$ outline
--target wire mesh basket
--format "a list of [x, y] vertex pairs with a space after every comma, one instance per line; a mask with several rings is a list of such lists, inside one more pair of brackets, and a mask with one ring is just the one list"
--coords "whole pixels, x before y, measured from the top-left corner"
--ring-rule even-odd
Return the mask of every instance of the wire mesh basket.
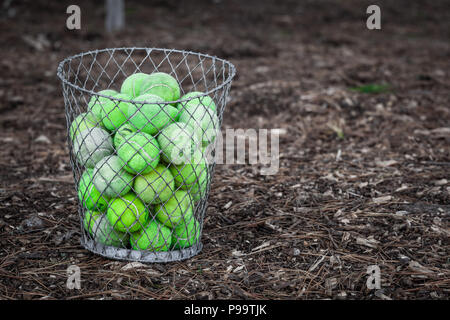
[[170, 49], [148, 48], [113, 48], [86, 52], [65, 59], [58, 66], [57, 74], [62, 82], [70, 160], [73, 171], [77, 194], [81, 231], [81, 244], [87, 249], [97, 254], [114, 259], [147, 262], [167, 262], [188, 259], [202, 250], [201, 237], [208, 196], [215, 165], [214, 154], [229, 90], [236, 71], [232, 64], [222, 59], [204, 54]]

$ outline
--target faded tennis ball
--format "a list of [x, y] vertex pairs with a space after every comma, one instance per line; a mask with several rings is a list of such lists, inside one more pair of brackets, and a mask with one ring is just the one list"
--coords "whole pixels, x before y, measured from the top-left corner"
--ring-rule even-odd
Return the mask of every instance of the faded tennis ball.
[[[94, 116], [97, 121], [101, 123], [104, 115], [104, 108], [103, 106], [107, 103], [109, 103], [110, 99], [101, 96], [93, 95], [90, 100], [88, 104], [88, 111]], [[102, 90], [97, 93], [105, 96], [112, 97], [118, 94], [119, 93], [114, 90], [108, 89], [106, 90]]]
[[113, 143], [115, 148], [116, 148], [121, 145], [123, 141], [125, 141], [127, 136], [135, 132], [136, 130], [134, 127], [127, 123], [124, 123], [116, 132], [114, 136]]
[[81, 113], [73, 120], [70, 126], [69, 131], [69, 135], [71, 139], [72, 143], [73, 142], [77, 135], [83, 131], [87, 129], [96, 127], [101, 125], [91, 113]]
[[73, 146], [73, 151], [75, 156], [80, 164], [89, 168], [93, 168], [97, 162], [106, 156], [110, 155], [113, 151], [113, 145], [112, 140], [108, 132], [98, 127], [89, 128], [76, 135], [75, 140]]
[[107, 212], [107, 217], [109, 221], [115, 230], [122, 232], [127, 232], [131, 233], [136, 231], [142, 228], [145, 224], [148, 218], [148, 212], [145, 207], [141, 200], [132, 192], [130, 192], [121, 197], [111, 199]]
[[93, 181], [93, 169], [86, 169], [82, 175], [79, 182], [78, 187], [78, 195], [79, 199], [83, 206], [90, 210], [94, 210], [104, 212], [107, 208], [108, 203], [109, 199], [104, 195], [100, 193], [94, 185], [92, 179]]
[[177, 165], [192, 161], [196, 153], [201, 152], [201, 142], [197, 132], [189, 125], [185, 123], [176, 122], [169, 125], [161, 131], [157, 138], [162, 152], [162, 157], [165, 162]]
[[134, 99], [135, 104], [130, 104], [128, 110], [129, 123], [134, 126], [136, 129], [153, 135], [159, 132], [163, 128], [169, 124], [177, 120], [178, 114], [178, 110], [174, 107], [170, 105], [164, 104], [164, 100], [159, 96], [152, 94], [144, 94]]
[[215, 162], [216, 150], [216, 145], [217, 144], [213, 143], [206, 146], [202, 146], [202, 155], [205, 160], [206, 158], [207, 163], [211, 163]]
[[121, 144], [117, 148], [117, 153], [124, 167], [124, 169], [131, 173], [138, 173], [145, 174], [149, 172], [158, 165], [160, 158], [160, 153], [159, 144], [153, 136], [143, 132], [137, 132], [126, 136], [126, 137]]
[[180, 112], [179, 121], [188, 124], [199, 132], [202, 140], [202, 145], [208, 145], [213, 142], [218, 132], [219, 128], [219, 120], [214, 110], [211, 109], [203, 105], [197, 104], [190, 104]]
[[84, 227], [94, 239], [96, 242], [111, 246], [124, 248], [128, 245], [129, 241], [129, 234], [117, 231], [113, 229], [111, 225], [106, 216], [100, 213], [95, 211], [87, 211], [84, 218]]
[[176, 79], [170, 75], [166, 73], [162, 72], [158, 72], [150, 74], [142, 83], [140, 94], [153, 94], [163, 98], [166, 102], [178, 100], [180, 97], [180, 88], [178, 83]]
[[191, 246], [199, 241], [200, 235], [200, 223], [192, 216], [190, 220], [185, 222], [178, 225], [173, 229], [172, 236], [172, 243], [173, 249], [183, 249]]
[[101, 218], [102, 213], [97, 211], [87, 210], [84, 217], [83, 222], [84, 229], [91, 235], [93, 234], [94, 226], [96, 221], [100, 216]]
[[101, 192], [110, 198], [119, 197], [117, 196], [123, 195], [129, 192], [132, 186], [133, 182], [133, 176], [129, 173], [123, 169], [122, 165], [118, 156], [112, 155], [113, 156], [106, 157], [100, 160], [96, 165], [94, 169], [93, 176], [94, 174], [93, 182], [98, 191]]
[[188, 106], [189, 105], [196, 105], [201, 104], [213, 110], [214, 111], [216, 111], [216, 105], [213, 100], [210, 96], [206, 95], [205, 96], [203, 92], [195, 91], [194, 92], [190, 92], [181, 97], [180, 100], [192, 99], [182, 103], [181, 102], [177, 104], [177, 109], [182, 110]]
[[121, 125], [127, 121], [129, 103], [124, 101], [114, 100], [116, 99], [129, 100], [133, 99], [129, 95], [121, 93], [116, 95], [107, 101], [103, 105], [102, 117], [102, 121], [104, 125], [108, 130], [113, 131], [117, 130]]
[[148, 223], [146, 227], [138, 232], [132, 234], [130, 238], [130, 242], [133, 249], [138, 250], [161, 251], [168, 251], [171, 245], [172, 237], [172, 231], [165, 226], [153, 220]]
[[134, 184], [134, 190], [141, 200], [146, 203], [151, 203], [155, 204], [167, 201], [172, 195], [174, 191], [175, 187], [175, 182], [170, 170], [166, 166], [159, 164], [156, 168], [147, 174], [140, 176], [136, 177]]
[[143, 82], [146, 82], [149, 76], [148, 74], [142, 73], [136, 73], [126, 78], [123, 82], [120, 90], [122, 94], [125, 94], [133, 98], [137, 97], [142, 94], [141, 90], [142, 88]]
[[193, 212], [193, 200], [190, 195], [190, 194], [182, 190], [180, 190], [175, 192], [171, 198], [164, 203], [155, 205], [155, 210], [156, 216], [160, 223], [165, 225], [170, 228], [173, 228], [184, 221], [185, 217], [189, 217]]

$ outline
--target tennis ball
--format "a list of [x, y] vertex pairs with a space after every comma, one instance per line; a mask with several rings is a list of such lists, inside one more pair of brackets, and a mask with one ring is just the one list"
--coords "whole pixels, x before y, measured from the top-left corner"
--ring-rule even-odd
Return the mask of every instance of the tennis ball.
[[149, 75], [142, 83], [141, 87], [140, 94], [153, 94], [158, 96], [164, 99], [164, 101], [174, 101], [180, 99], [180, 88], [178, 83], [176, 79], [170, 75], [166, 73], [161, 72], [157, 72]]
[[114, 136], [113, 143], [115, 148], [116, 148], [121, 145], [123, 141], [125, 141], [126, 136], [135, 132], [136, 131], [134, 127], [127, 123], [124, 123], [116, 132]]
[[87, 129], [96, 127], [99, 123], [91, 113], [81, 113], [73, 120], [70, 126], [69, 131], [69, 135], [71, 139], [72, 143], [73, 142], [77, 135], [83, 131]]
[[119, 196], [128, 193], [132, 186], [133, 182], [133, 176], [129, 173], [123, 169], [120, 160], [118, 156], [113, 155], [104, 158], [99, 161], [96, 165], [93, 172], [93, 182], [98, 191], [103, 194], [110, 198], [118, 197]]
[[117, 130], [121, 125], [127, 121], [129, 103], [124, 101], [114, 100], [115, 99], [131, 100], [133, 98], [126, 94], [121, 93], [116, 95], [112, 98], [106, 101], [102, 104], [103, 108], [102, 113], [102, 120], [103, 124], [108, 130], [113, 131]]
[[206, 191], [208, 183], [210, 180], [210, 178], [207, 172], [202, 172], [201, 176], [199, 177], [198, 181], [190, 187], [188, 187], [188, 191], [191, 195], [193, 199], [194, 202], [198, 202], [200, 200], [206, 195]]
[[181, 112], [179, 118], [179, 122], [186, 123], [195, 129], [199, 131], [203, 145], [208, 145], [213, 142], [216, 136], [219, 129], [219, 120], [214, 110], [200, 104], [195, 105], [193, 104], [188, 104]]
[[172, 243], [173, 249], [183, 249], [191, 246], [199, 241], [200, 235], [200, 223], [192, 216], [190, 220], [178, 225], [173, 229], [172, 236]]
[[93, 178], [93, 169], [86, 169], [82, 175], [78, 185], [78, 195], [79, 199], [83, 206], [90, 210], [94, 210], [104, 212], [107, 207], [109, 199], [105, 196], [99, 192], [92, 182]]
[[206, 160], [209, 163], [211, 163], [215, 161], [216, 153], [216, 144], [214, 143], [202, 147], [202, 155]]
[[113, 151], [113, 147], [112, 140], [108, 132], [98, 127], [90, 128], [85, 130], [76, 136], [73, 146], [73, 151], [75, 156], [80, 164], [89, 168], [93, 168], [97, 162], [106, 156], [110, 155]]
[[194, 184], [206, 170], [206, 166], [205, 163], [185, 163], [187, 164], [175, 165], [171, 165], [169, 168], [171, 173], [174, 178], [176, 187], [181, 186], [187, 185], [188, 186]]
[[159, 164], [156, 168], [147, 174], [140, 176], [136, 177], [134, 184], [134, 190], [141, 200], [146, 203], [159, 203], [167, 201], [171, 197], [173, 193], [175, 188], [175, 184], [174, 179], [169, 169], [163, 165]]
[[190, 92], [181, 97], [180, 101], [181, 100], [192, 99], [182, 103], [181, 102], [177, 104], [177, 106], [178, 110], [182, 110], [189, 105], [196, 105], [200, 104], [212, 109], [214, 111], [216, 111], [216, 105], [211, 97], [207, 95], [205, 96], [201, 96], [205, 93], [197, 91], [193, 91], [195, 92]]
[[[139, 235], [139, 233], [143, 230], [141, 229], [145, 229], [149, 223], [149, 222], [153, 220], [153, 216], [152, 218], [150, 211], [149, 212], [148, 207], [146, 207], [146, 212], [144, 213], [146, 218], [145, 222], [142, 224], [141, 228], [140, 228], [136, 231], [128, 233], [130, 234], [130, 237], [133, 237], [133, 235], [136, 239]], [[145, 207], [145, 204], [144, 205]]]
[[116, 231], [133, 233], [138, 230], [144, 226], [148, 218], [148, 212], [140, 199], [133, 192], [129, 192], [123, 196], [117, 198], [111, 199], [107, 212], [107, 217], [109, 221], [113, 227]]
[[[94, 117], [98, 122], [102, 122], [104, 109], [103, 105], [104, 105], [110, 101], [110, 99], [100, 96], [95, 95], [93, 96], [92, 96], [88, 104], [88, 110]], [[112, 97], [118, 94], [119, 93], [114, 90], [106, 89], [108, 90], [103, 90], [98, 92], [98, 94], [103, 94], [101, 95]]]
[[158, 165], [160, 158], [160, 151], [158, 141], [152, 136], [143, 132], [137, 132], [126, 136], [124, 140], [117, 148], [117, 153], [124, 167], [124, 169], [131, 173], [138, 173], [145, 174], [149, 172]]
[[84, 218], [84, 227], [94, 239], [96, 242], [111, 246], [125, 248], [129, 242], [129, 234], [117, 231], [113, 229], [111, 225], [106, 216], [98, 212], [94, 211], [87, 211]]
[[123, 82], [120, 90], [122, 94], [125, 94], [133, 98], [137, 97], [142, 94], [143, 94], [142, 90], [142, 86], [144, 82], [146, 82], [149, 77], [149, 75], [144, 73], [136, 73], [126, 78]]
[[190, 194], [182, 190], [180, 190], [175, 192], [171, 198], [164, 203], [155, 205], [155, 210], [157, 219], [163, 224], [169, 228], [173, 228], [186, 219], [193, 213], [193, 200], [190, 195]]
[[92, 235], [93, 233], [95, 223], [98, 218], [102, 216], [101, 212], [89, 210], [87, 210], [84, 217], [83, 222], [84, 229]]
[[132, 234], [130, 238], [130, 242], [133, 249], [138, 250], [161, 251], [168, 251], [171, 245], [172, 239], [172, 231], [165, 226], [153, 220], [148, 223], [146, 227], [142, 229], [138, 232]]
[[206, 193], [206, 189], [209, 178], [207, 167], [205, 163], [197, 163], [193, 164], [185, 164], [177, 166], [174, 165], [170, 166], [170, 170], [174, 178], [175, 182], [175, 186], [179, 188], [188, 192], [191, 196], [194, 202], [196, 202], [203, 198]]
[[161, 131], [157, 138], [162, 152], [162, 157], [165, 162], [177, 165], [192, 161], [193, 158], [196, 153], [200, 152], [201, 142], [197, 132], [188, 124], [176, 122], [169, 125]]
[[164, 100], [159, 96], [152, 94], [145, 94], [133, 99], [137, 103], [129, 105], [128, 112], [129, 121], [136, 129], [152, 135], [157, 133], [168, 124], [177, 120], [178, 115], [178, 111], [174, 106], [164, 104]]

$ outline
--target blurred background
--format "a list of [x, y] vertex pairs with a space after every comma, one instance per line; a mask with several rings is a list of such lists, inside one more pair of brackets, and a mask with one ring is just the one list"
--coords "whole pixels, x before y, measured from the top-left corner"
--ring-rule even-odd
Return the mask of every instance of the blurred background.
[[[0, 15], [0, 219], [0, 298], [78, 298], [234, 298], [439, 299], [447, 297], [450, 288], [448, 226], [450, 207], [450, 94], [450, 12], [447, 1], [334, 1], [330, 0], [264, 1], [213, 0], [193, 1], [125, 1], [123, 30], [112, 32], [105, 31], [106, 1], [28, 1], [4, 0]], [[76, 197], [68, 155], [63, 98], [56, 72], [58, 63], [66, 57], [83, 51], [124, 46], [173, 48], [210, 54], [231, 61], [238, 70], [224, 115], [223, 128], [280, 128], [280, 171], [274, 176], [261, 176], [257, 165], [219, 165], [213, 182], [203, 236], [204, 250], [199, 256], [184, 262], [122, 270], [127, 263], [115, 262], [90, 254], [80, 246]], [[80, 292], [67, 291], [65, 284], [68, 264], [80, 265], [83, 283]], [[382, 274], [382, 290], [369, 290], [366, 286], [366, 266], [379, 264]], [[371, 3], [381, 7], [381, 30], [368, 30], [366, 9]], [[68, 30], [66, 8], [74, 3], [81, 8], [81, 30]]]

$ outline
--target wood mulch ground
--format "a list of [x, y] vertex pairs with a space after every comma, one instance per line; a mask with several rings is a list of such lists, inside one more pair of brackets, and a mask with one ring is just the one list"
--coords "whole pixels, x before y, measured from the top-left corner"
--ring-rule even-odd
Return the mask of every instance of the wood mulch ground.
[[[127, 0], [127, 30], [113, 37], [103, 34], [104, 8], [89, 1], [81, 1], [82, 30], [69, 32], [65, 27], [67, 1], [14, 1], [0, 15], [0, 143], [0, 299], [108, 299], [132, 298], [155, 299], [263, 299], [448, 299], [450, 287], [449, 252], [450, 176], [450, 32], [450, 14], [445, 1], [379, 1], [382, 11], [382, 30], [370, 31], [365, 28], [367, 1], [201, 1], [195, 2], [157, 1], [151, 6]], [[109, 260], [92, 254], [81, 247], [76, 195], [68, 155], [64, 107], [60, 84], [55, 74], [58, 62], [66, 56], [92, 49], [124, 46], [146, 46], [185, 49], [208, 53], [228, 59], [236, 65], [238, 72], [224, 116], [224, 128], [280, 128], [280, 169], [276, 175], [262, 176], [257, 165], [217, 165], [202, 240], [205, 249], [198, 256], [183, 262], [130, 267], [127, 263]], [[66, 268], [74, 263], [81, 268], [81, 290], [68, 290]], [[381, 290], [367, 289], [367, 267], [379, 265], [381, 273]], [[386, 83], [387, 91], [363, 93], [350, 88]]]

